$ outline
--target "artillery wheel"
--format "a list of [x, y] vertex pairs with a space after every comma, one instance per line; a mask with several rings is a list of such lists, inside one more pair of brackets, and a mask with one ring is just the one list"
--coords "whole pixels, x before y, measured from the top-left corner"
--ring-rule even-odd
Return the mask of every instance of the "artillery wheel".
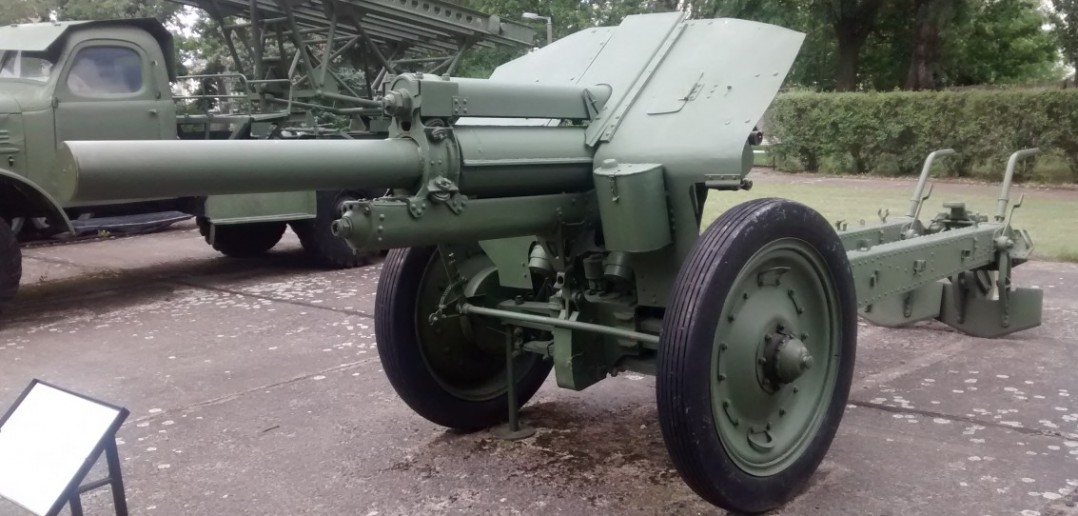
[[256, 256], [266, 253], [280, 241], [286, 228], [286, 223], [280, 222], [267, 222], [236, 224], [217, 225], [214, 229], [215, 234], [212, 242], [210, 236], [211, 223], [203, 217], [198, 217], [197, 222], [200, 233], [213, 248], [224, 255], [235, 258], [247, 258]]
[[318, 266], [333, 269], [351, 268], [368, 264], [377, 252], [356, 252], [345, 240], [332, 235], [331, 224], [344, 214], [346, 202], [377, 197], [378, 195], [373, 192], [354, 190], [342, 190], [340, 191], [320, 191], [316, 192], [317, 206], [316, 218], [291, 222], [290, 225], [299, 238], [305, 252]]
[[664, 320], [657, 364], [657, 395], [660, 424], [666, 446], [679, 473], [693, 490], [708, 501], [731, 511], [755, 513], [770, 510], [789, 500], [803, 488], [828, 451], [845, 408], [854, 369], [857, 326], [856, 298], [847, 256], [837, 235], [818, 213], [798, 203], [777, 199], [763, 199], [744, 203], [722, 214], [701, 236], [677, 276]]
[[18, 289], [22, 274], [21, 263], [21, 250], [15, 234], [4, 220], [0, 218], [0, 310], [2, 310], [5, 304], [13, 298]]
[[[388, 379], [405, 403], [421, 416], [437, 424], [459, 430], [472, 431], [489, 427], [508, 420], [505, 365], [505, 328], [488, 319], [470, 316], [451, 316], [434, 323], [429, 321], [430, 314], [435, 312], [450, 281], [439, 252], [433, 246], [391, 250], [386, 258], [378, 285], [375, 318], [378, 352]], [[501, 297], [495, 270], [486, 256], [477, 248], [457, 257], [457, 267], [476, 296], [468, 296], [495, 301]], [[534, 353], [523, 353], [514, 364], [517, 381], [517, 399], [520, 407], [533, 396], [548, 375], [552, 364]]]

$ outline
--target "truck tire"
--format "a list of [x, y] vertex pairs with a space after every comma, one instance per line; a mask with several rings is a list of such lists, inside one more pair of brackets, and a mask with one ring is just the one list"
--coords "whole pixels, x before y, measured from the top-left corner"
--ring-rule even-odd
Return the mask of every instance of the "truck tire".
[[215, 235], [211, 242], [211, 223], [203, 217], [198, 217], [197, 222], [201, 234], [207, 242], [217, 251], [227, 256], [235, 258], [249, 258], [266, 253], [280, 241], [286, 228], [286, 222], [270, 222], [218, 225], [214, 230]]
[[16, 236], [4, 220], [0, 218], [0, 311], [2, 311], [7, 302], [11, 300], [17, 292], [21, 278], [22, 271], [21, 266], [21, 251]]
[[316, 218], [291, 222], [290, 225], [299, 238], [305, 253], [317, 266], [332, 269], [341, 269], [352, 268], [368, 264], [379, 252], [358, 252], [351, 248], [346, 241], [333, 235], [331, 229], [331, 224], [342, 216], [345, 202], [379, 197], [381, 193], [359, 190], [339, 190], [337, 191], [318, 191], [316, 195], [317, 203]]

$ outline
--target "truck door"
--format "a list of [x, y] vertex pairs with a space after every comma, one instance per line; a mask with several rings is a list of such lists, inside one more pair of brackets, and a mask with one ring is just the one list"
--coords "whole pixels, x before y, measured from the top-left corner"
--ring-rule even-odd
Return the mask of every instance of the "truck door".
[[75, 48], [61, 73], [56, 89], [55, 123], [57, 143], [70, 140], [120, 140], [161, 139], [161, 118], [169, 113], [161, 103], [171, 103], [171, 99], [160, 99], [159, 90], [153, 83], [152, 67], [147, 56], [139, 47], [125, 41], [96, 39], [81, 43]]

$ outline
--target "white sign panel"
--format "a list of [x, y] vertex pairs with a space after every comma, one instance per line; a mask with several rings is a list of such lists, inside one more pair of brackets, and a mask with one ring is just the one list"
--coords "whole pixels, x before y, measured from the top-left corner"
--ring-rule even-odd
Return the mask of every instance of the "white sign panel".
[[66, 491], [87, 460], [118, 420], [123, 410], [98, 403], [36, 381], [0, 428], [0, 495], [38, 515], [47, 515], [61, 498], [68, 499]]

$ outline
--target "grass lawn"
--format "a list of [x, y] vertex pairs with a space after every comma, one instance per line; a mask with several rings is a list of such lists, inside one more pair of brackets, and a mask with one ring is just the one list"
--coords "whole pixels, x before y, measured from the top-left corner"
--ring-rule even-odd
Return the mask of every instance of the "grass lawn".
[[[887, 185], [875, 185], [867, 181], [862, 184], [812, 184], [766, 181], [758, 181], [752, 190], [747, 192], [711, 192], [704, 214], [705, 223], [709, 223], [725, 210], [737, 204], [753, 199], [767, 197], [784, 197], [801, 202], [819, 211], [830, 221], [845, 219], [852, 227], [862, 219], [869, 220], [877, 219], [877, 209], [886, 208], [894, 215], [904, 214], [908, 206], [912, 187], [900, 189]], [[1073, 196], [1046, 195], [1045, 191], [1027, 190], [1024, 205], [1015, 212], [1013, 224], [1029, 231], [1035, 244], [1034, 253], [1037, 257], [1050, 260], [1078, 262], [1078, 192]], [[995, 213], [996, 190], [980, 187], [971, 188], [967, 191], [955, 192], [955, 185], [949, 185], [946, 191], [938, 188], [922, 209], [921, 220], [926, 221], [942, 210], [942, 202], [961, 199], [971, 211], [990, 214]], [[1016, 201], [1019, 197], [1016, 186], [1011, 199]]]

